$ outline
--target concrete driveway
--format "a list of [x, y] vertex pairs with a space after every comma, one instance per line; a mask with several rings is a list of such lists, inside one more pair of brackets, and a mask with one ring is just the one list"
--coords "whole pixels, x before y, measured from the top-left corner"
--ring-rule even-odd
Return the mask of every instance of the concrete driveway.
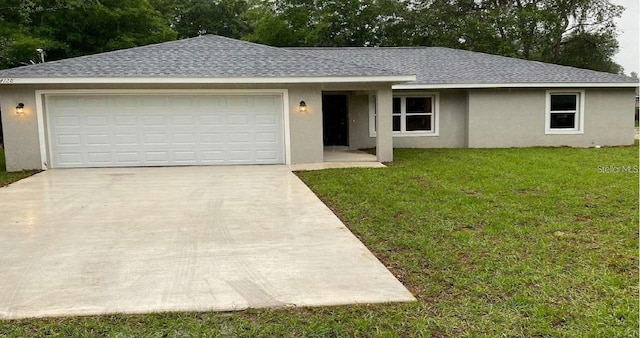
[[332, 212], [285, 166], [239, 166], [235, 167], [183, 167], [50, 170], [0, 189], [0, 318], [12, 318], [186, 310], [237, 310], [250, 307], [311, 306], [415, 300], [412, 296], [394, 277], [350, 232]]

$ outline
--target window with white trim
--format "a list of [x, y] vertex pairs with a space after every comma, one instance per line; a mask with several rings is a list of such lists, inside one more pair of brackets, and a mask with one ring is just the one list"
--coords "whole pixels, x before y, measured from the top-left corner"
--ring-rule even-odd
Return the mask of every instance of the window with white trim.
[[546, 116], [545, 120], [546, 126], [545, 130], [547, 134], [574, 134], [583, 132], [584, 118], [584, 91], [547, 91]]
[[[393, 134], [397, 136], [408, 136], [412, 135], [419, 136], [437, 136], [438, 128], [437, 129], [438, 94], [419, 94], [415, 95], [394, 96], [392, 107], [392, 126]], [[371, 128], [370, 129], [372, 136], [375, 135], [376, 121], [376, 108], [375, 103], [372, 106]], [[375, 101], [375, 95], [371, 98]]]

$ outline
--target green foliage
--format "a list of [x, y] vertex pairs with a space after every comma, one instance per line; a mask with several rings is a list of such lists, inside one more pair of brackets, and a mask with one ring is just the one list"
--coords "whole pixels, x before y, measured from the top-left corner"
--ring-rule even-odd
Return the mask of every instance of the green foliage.
[[[414, 44], [445, 46], [521, 58], [618, 73], [621, 69], [611, 60], [617, 49], [614, 19], [620, 16], [622, 8], [613, 4], [608, 0], [599, 1], [587, 0], [570, 1], [556, 0], [485, 0], [481, 1], [459, 0], [420, 1], [413, 22], [421, 33], [414, 36]], [[581, 52], [587, 41], [593, 41], [590, 54]]]
[[612, 59], [618, 49], [618, 43], [614, 36], [610, 34], [598, 34], [582, 32], [574, 32], [563, 39], [557, 63], [582, 68], [588, 68], [594, 70], [622, 74], [623, 70], [621, 66], [612, 61]]
[[159, 11], [163, 13], [170, 26], [177, 32], [179, 38], [195, 37], [199, 35], [210, 34], [220, 35], [239, 39], [250, 32], [250, 25], [246, 20], [245, 15], [249, 8], [249, 4], [244, 0], [151, 0], [151, 4]]
[[[618, 73], [622, 69], [611, 60], [618, 48], [616, 38], [614, 19], [620, 16], [622, 8], [613, 4], [608, 0], [578, 0], [574, 1], [554, 0], [428, 0], [403, 2], [387, 0], [280, 0], [274, 1], [264, 0], [256, 13], [254, 30], [244, 38], [249, 40], [276, 46], [399, 46], [414, 45], [450, 47], [547, 62]], [[592, 53], [582, 52], [590, 46]]]
[[3, 27], [0, 31], [0, 51], [2, 66], [7, 67], [28, 63], [36, 57], [35, 48], [46, 49], [47, 60], [53, 60], [160, 42], [175, 39], [175, 33], [166, 24], [161, 14], [154, 9], [146, 0], [91, 0], [87, 1], [73, 0], [33, 0], [25, 1], [5, 0], [0, 6], [0, 23]]
[[278, 47], [295, 46], [304, 46], [304, 30], [297, 30], [293, 29], [288, 21], [283, 19], [268, 11], [258, 8], [249, 12], [249, 16], [254, 18], [255, 26], [254, 31], [244, 37], [247, 40]]
[[20, 32], [12, 35], [11, 41], [5, 38], [0, 42], [0, 48], [2, 52], [0, 60], [0, 69], [9, 67], [17, 64], [26, 65], [40, 62], [40, 55], [35, 51], [39, 48], [46, 50], [50, 50], [60, 48], [64, 48], [64, 45], [53, 40], [38, 38]]
[[416, 0], [409, 1], [377, 0], [0, 0], [0, 68], [29, 63], [38, 58], [33, 47], [46, 49], [49, 60], [93, 53], [206, 34], [216, 34], [276, 46], [408, 46], [413, 45], [450, 47], [618, 73], [623, 69], [612, 60], [618, 49], [614, 19], [620, 16], [623, 8], [605, 0]]
[[258, 9], [253, 11], [258, 13], [254, 32], [248, 35], [247, 39], [257, 42], [277, 46], [368, 46], [391, 45], [407, 45], [410, 41], [407, 34], [412, 34], [407, 26], [407, 21], [405, 17], [408, 13], [407, 9], [403, 3], [391, 0], [348, 0], [344, 1], [330, 0], [279, 0], [272, 3], [267, 1]]

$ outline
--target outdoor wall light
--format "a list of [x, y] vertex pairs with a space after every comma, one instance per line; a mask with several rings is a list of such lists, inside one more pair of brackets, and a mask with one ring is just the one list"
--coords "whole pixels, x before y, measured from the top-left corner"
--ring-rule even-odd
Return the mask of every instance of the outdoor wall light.
[[306, 101], [300, 101], [299, 106], [299, 112], [303, 113], [307, 112], [307, 106], [305, 102]]
[[19, 115], [23, 115], [24, 113], [24, 105], [25, 107], [24, 103], [18, 103], [16, 107], [16, 114]]

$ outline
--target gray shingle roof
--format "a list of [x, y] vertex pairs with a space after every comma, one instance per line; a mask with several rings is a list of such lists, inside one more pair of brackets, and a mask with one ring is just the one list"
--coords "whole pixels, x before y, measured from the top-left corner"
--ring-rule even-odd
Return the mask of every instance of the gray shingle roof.
[[4, 70], [0, 70], [0, 78], [214, 78], [248, 78], [386, 76], [417, 75], [417, 81], [408, 83], [433, 85], [452, 84], [569, 83], [637, 83], [636, 79], [619, 75], [474, 52], [437, 47], [389, 47], [301, 48], [278, 48], [212, 35], [56, 61]]
[[288, 77], [324, 77], [413, 75], [394, 70], [386, 70], [382, 68], [374, 68], [364, 64], [352, 64], [330, 59], [326, 59], [280, 48], [271, 47], [213, 35], [199, 37], [79, 57], [10, 69], [0, 70], [0, 77], [11, 78], [57, 78], [90, 77], [138, 77], [147, 78], [160, 77], [183, 78]]
[[417, 76], [417, 81], [412, 84], [466, 84], [531, 83], [637, 83], [637, 79], [614, 74], [551, 64], [468, 51], [437, 47], [350, 47], [346, 48], [289, 48], [289, 50], [306, 53], [311, 56], [330, 58], [356, 64], [360, 64], [412, 73]]

